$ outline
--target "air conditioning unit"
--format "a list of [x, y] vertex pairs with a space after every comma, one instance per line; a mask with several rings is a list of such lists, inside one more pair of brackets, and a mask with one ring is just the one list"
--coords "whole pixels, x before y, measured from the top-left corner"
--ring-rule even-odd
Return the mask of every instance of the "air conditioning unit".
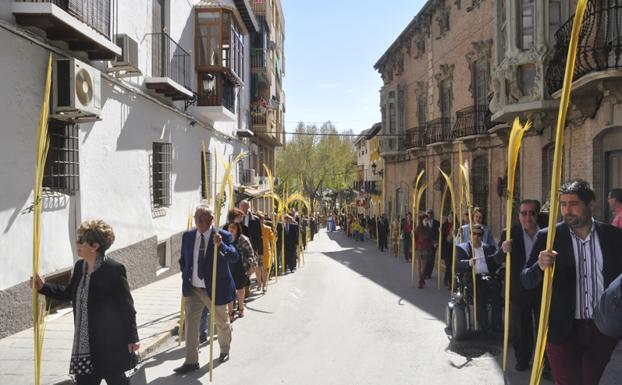
[[57, 58], [54, 65], [53, 84], [53, 102], [50, 117], [60, 120], [75, 121], [82, 122], [100, 120], [99, 116], [101, 112], [101, 74], [98, 70], [80, 61], [73, 58]]
[[116, 72], [118, 77], [125, 77], [138, 76], [143, 75], [139, 68], [138, 53], [138, 42], [130, 37], [126, 34], [117, 34], [115, 37], [115, 44], [122, 48], [122, 55], [111, 62], [112, 67], [109, 72]]

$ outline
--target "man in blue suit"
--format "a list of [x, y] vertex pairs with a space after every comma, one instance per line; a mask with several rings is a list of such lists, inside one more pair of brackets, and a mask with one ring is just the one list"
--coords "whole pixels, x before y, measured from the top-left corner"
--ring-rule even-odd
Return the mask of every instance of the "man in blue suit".
[[[459, 271], [467, 273], [471, 271], [472, 265], [475, 264], [476, 279], [477, 285], [477, 318], [480, 329], [485, 331], [491, 328], [495, 331], [501, 331], [501, 313], [500, 282], [492, 277], [496, 272], [499, 267], [495, 261], [494, 257], [496, 250], [495, 246], [481, 242], [484, 235], [484, 226], [480, 224], [473, 224], [473, 248], [470, 241], [456, 246], [456, 259], [458, 260], [457, 267]], [[489, 326], [486, 305], [490, 301], [492, 305], [492, 325]], [[475, 256], [471, 255], [473, 250], [475, 251]]]
[[173, 370], [178, 374], [183, 374], [199, 369], [198, 356], [199, 334], [199, 324], [203, 308], [211, 306], [214, 246], [217, 250], [216, 290], [215, 297], [215, 323], [220, 349], [219, 362], [228, 361], [231, 339], [231, 328], [226, 308], [227, 304], [235, 299], [235, 285], [229, 268], [229, 264], [237, 261], [239, 257], [237, 250], [232, 244], [233, 240], [232, 235], [224, 230], [218, 230], [213, 224], [213, 210], [207, 206], [200, 206], [196, 209], [194, 217], [196, 228], [185, 232], [182, 238], [180, 265], [182, 276], [182, 288], [185, 299], [186, 331], [186, 355], [184, 364]]

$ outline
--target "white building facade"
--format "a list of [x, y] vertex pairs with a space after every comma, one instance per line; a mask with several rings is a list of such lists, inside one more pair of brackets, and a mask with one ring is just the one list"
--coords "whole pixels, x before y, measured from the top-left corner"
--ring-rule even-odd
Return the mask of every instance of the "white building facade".
[[[5, 1], [0, 4], [0, 45], [5, 52], [0, 59], [0, 117], [0, 158], [5, 166], [0, 172], [3, 187], [0, 199], [0, 254], [4, 268], [0, 270], [0, 338], [31, 325], [30, 291], [27, 283], [32, 271], [32, 215], [36, 135], [43, 95], [48, 54], [52, 53], [55, 64], [54, 76], [67, 75], [54, 83], [52, 100], [60, 100], [78, 86], [71, 109], [59, 114], [60, 107], [53, 104], [49, 124], [51, 143], [44, 180], [44, 193], [41, 227], [41, 274], [53, 280], [66, 280], [75, 260], [75, 229], [85, 219], [101, 218], [112, 225], [117, 239], [108, 253], [127, 266], [130, 285], [137, 287], [178, 272], [180, 236], [194, 207], [220, 189], [224, 162], [248, 150], [250, 87], [250, 36], [258, 26], [247, 1], [99, 0], [71, 0], [62, 2]], [[219, 18], [209, 26], [199, 16], [205, 9], [218, 10]], [[204, 142], [207, 149], [208, 183], [204, 185], [202, 150]], [[82, 101], [90, 102], [93, 107], [78, 115]], [[230, 197], [228, 193], [221, 212], [225, 215]], [[241, 170], [236, 167], [233, 172], [236, 185]], [[76, 68], [75, 72], [64, 73], [67, 68]], [[80, 69], [87, 69], [87, 81]]]

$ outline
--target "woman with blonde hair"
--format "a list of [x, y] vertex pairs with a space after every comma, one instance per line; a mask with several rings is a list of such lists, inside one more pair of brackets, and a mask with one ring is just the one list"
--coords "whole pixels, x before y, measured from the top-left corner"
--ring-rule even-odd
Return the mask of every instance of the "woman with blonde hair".
[[69, 372], [76, 377], [77, 385], [100, 384], [103, 378], [110, 385], [125, 385], [129, 383], [124, 373], [136, 365], [135, 353], [139, 348], [139, 340], [137, 332], [135, 310], [126, 275], [126, 270], [123, 265], [106, 256], [105, 252], [115, 240], [114, 232], [108, 224], [101, 220], [90, 220], [82, 223], [77, 230], [76, 246], [79, 259], [75, 264], [70, 282], [67, 286], [47, 283], [37, 274], [33, 283], [40, 293], [63, 302], [72, 302], [74, 314], [74, 337]]

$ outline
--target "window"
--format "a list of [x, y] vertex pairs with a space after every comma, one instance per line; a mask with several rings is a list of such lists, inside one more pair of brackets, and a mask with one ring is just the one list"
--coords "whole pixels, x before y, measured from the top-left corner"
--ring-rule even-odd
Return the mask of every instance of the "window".
[[517, 33], [518, 40], [517, 44], [519, 49], [527, 50], [533, 45], [535, 32], [535, 4], [534, 0], [520, 0], [517, 2], [518, 6], [519, 21], [518, 26], [518, 35]]
[[200, 72], [198, 88], [199, 92], [198, 103], [199, 106], [223, 106], [233, 113], [235, 113], [235, 84], [230, 81], [223, 74], [219, 73]]
[[420, 95], [417, 99], [417, 122], [419, 127], [421, 128], [425, 127], [425, 126], [427, 119], [427, 97], [424, 95]]
[[480, 106], [487, 105], [488, 71], [488, 64], [485, 59], [481, 59], [473, 62], [473, 88], [474, 104]]
[[525, 96], [531, 95], [534, 85], [536, 74], [536, 68], [534, 64], [530, 63], [531, 64], [525, 64], [519, 67], [518, 72], [518, 80], [521, 93]]
[[443, 119], [451, 120], [452, 100], [452, 89], [451, 80], [447, 78], [440, 82], [440, 88], [441, 110], [441, 114]]
[[79, 129], [78, 125], [65, 125], [49, 121], [48, 133], [50, 140], [50, 144], [44, 171], [43, 187], [48, 190], [72, 195], [79, 190]]
[[203, 9], [197, 11], [195, 36], [196, 64], [199, 94], [198, 106], [224, 106], [235, 114], [235, 88], [243, 84], [245, 76], [244, 67], [245, 36], [233, 13], [229, 10], [219, 9]]
[[152, 175], [153, 183], [152, 187], [153, 199], [153, 203], [155, 207], [171, 207], [171, 180], [172, 158], [172, 143], [153, 142], [153, 156]]
[[607, 37], [608, 43], [619, 45], [622, 40], [622, 2], [619, 0], [608, 0], [607, 21]]
[[199, 54], [197, 57], [197, 68], [207, 70], [207, 67], [221, 67], [222, 70], [226, 70], [241, 80], [244, 78], [244, 54], [245, 38], [240, 27], [231, 11], [225, 10], [210, 10], [197, 10], [196, 21], [196, 49]]
[[[212, 182], [211, 167], [211, 153], [208, 151], [204, 152], [206, 156], [204, 160], [204, 153], [202, 150], [200, 154], [201, 172], [201, 195], [202, 199], [206, 199], [212, 195], [212, 187], [211, 180]], [[205, 172], [205, 166], [207, 166], [207, 172]], [[206, 181], [206, 176], [207, 178], [207, 184]]]
[[488, 213], [488, 196], [489, 188], [488, 165], [488, 159], [482, 156], [474, 159], [472, 169], [471, 184], [473, 187], [473, 205], [482, 209], [485, 215]]
[[548, 36], [550, 45], [555, 43], [555, 34], [557, 30], [561, 27], [562, 23], [562, 9], [561, 0], [549, 0], [549, 36]]
[[[389, 106], [389, 133], [391, 134], [396, 134], [397, 114], [395, 104], [396, 103], [390, 103]], [[389, 146], [392, 150], [393, 149], [394, 145], [394, 137], [390, 135], [388, 142], [389, 142]]]

